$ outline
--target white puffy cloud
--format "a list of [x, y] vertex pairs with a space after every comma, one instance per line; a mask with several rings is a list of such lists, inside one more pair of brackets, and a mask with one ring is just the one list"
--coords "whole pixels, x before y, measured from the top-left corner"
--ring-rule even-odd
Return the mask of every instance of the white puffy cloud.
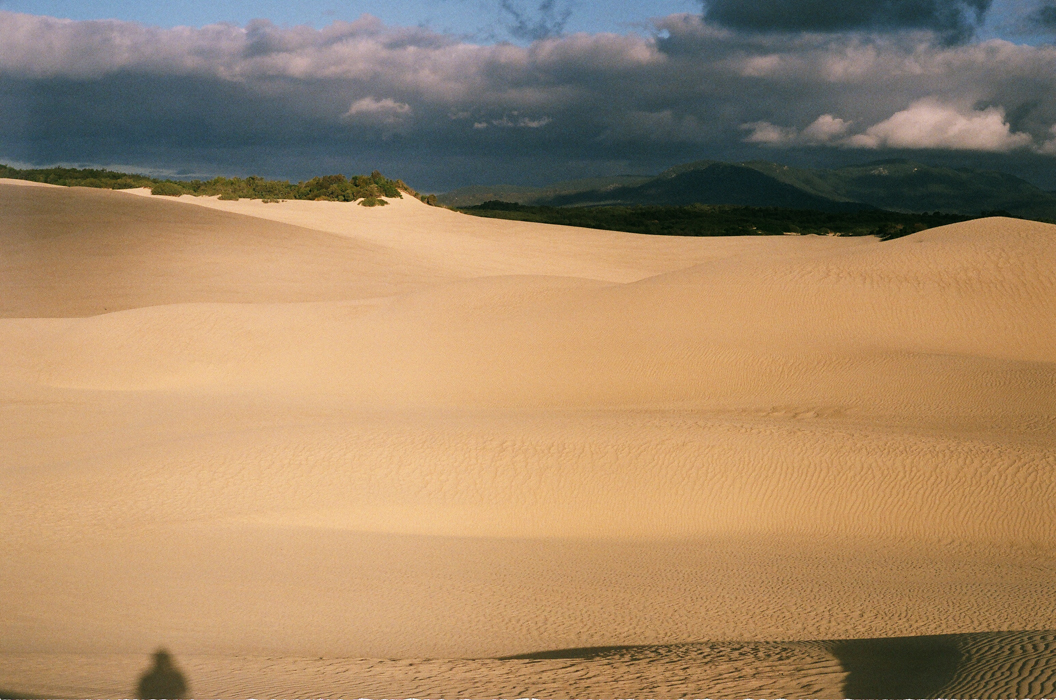
[[833, 142], [846, 134], [852, 123], [825, 113], [819, 117], [807, 127], [803, 131], [800, 135], [804, 142], [811, 144], [824, 144]]
[[1056, 124], [1054, 124], [1050, 130], [1051, 137], [1039, 147], [1039, 152], [1048, 155], [1056, 155]]
[[519, 116], [517, 112], [504, 115], [499, 119], [494, 119], [490, 121], [474, 122], [473, 129], [485, 129], [491, 126], [502, 128], [519, 128], [538, 129], [546, 126], [553, 121], [550, 117], [544, 116], [536, 118], [532, 118], [524, 116]]
[[742, 129], [751, 130], [749, 136], [744, 139], [746, 143], [755, 143], [770, 146], [782, 146], [793, 145], [798, 141], [799, 131], [793, 127], [782, 127], [767, 121], [758, 121], [741, 125]]
[[828, 114], [823, 114], [802, 130], [791, 127], [781, 127], [766, 121], [753, 122], [742, 125], [742, 129], [746, 129], [751, 131], [745, 142], [773, 146], [822, 145], [836, 143], [849, 131], [851, 123]]
[[1014, 133], [1005, 118], [1005, 111], [1000, 107], [991, 107], [981, 110], [960, 108], [930, 98], [920, 100], [885, 120], [868, 128], [864, 133], [849, 137], [847, 146], [875, 149], [885, 147], [904, 149], [942, 149], [991, 152], [1007, 152], [1033, 144], [1031, 136], [1025, 133]]
[[550, 117], [544, 116], [537, 118], [532, 118], [524, 116], [519, 116], [515, 113], [508, 115], [504, 115], [502, 119], [492, 120], [491, 124], [501, 128], [541, 128], [547, 126], [552, 120]]
[[352, 103], [345, 116], [353, 120], [387, 124], [392, 124], [411, 114], [412, 108], [408, 104], [396, 101], [391, 98], [376, 99], [372, 95], [360, 99]]
[[851, 123], [828, 114], [822, 115], [804, 129], [778, 126], [766, 121], [746, 123], [741, 128], [751, 132], [744, 142], [773, 146], [827, 145], [866, 149], [886, 148], [915, 150], [928, 149], [1003, 153], [1031, 147], [1039, 153], [1056, 153], [1056, 138], [1037, 147], [1030, 134], [1013, 131], [1006, 119], [1004, 108], [994, 106], [979, 110], [946, 104], [933, 98], [924, 98], [858, 134], [848, 135]]

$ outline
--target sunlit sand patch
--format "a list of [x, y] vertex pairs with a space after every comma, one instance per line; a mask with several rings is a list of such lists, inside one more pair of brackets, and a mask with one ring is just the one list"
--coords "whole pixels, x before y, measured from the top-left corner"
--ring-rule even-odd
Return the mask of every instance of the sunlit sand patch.
[[[891, 240], [777, 236], [746, 239], [665, 239], [464, 217], [407, 199], [376, 210], [336, 203], [185, 202], [120, 193], [0, 185], [0, 494], [0, 686], [32, 694], [123, 694], [157, 645], [171, 647], [205, 695], [259, 693], [247, 679], [269, 677], [264, 693], [469, 694], [679, 694], [705, 681], [725, 694], [823, 695], [875, 681], [867, 666], [930, 643], [928, 694], [1050, 694], [1051, 637], [995, 633], [1056, 626], [1056, 226], [992, 218]], [[638, 647], [592, 658], [498, 660], [543, 649]], [[812, 640], [930, 637], [974, 633], [951, 641], [820, 643]], [[57, 654], [68, 654], [81, 677], [48, 671]]]

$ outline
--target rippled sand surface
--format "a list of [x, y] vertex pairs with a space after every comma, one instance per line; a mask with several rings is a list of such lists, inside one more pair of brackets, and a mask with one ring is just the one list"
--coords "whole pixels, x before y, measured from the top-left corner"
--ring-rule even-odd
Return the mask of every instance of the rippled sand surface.
[[[518, 658], [472, 659], [373, 659], [332, 657], [186, 656], [181, 669], [197, 681], [191, 690], [204, 697], [592, 697], [855, 697], [1051, 697], [1056, 691], [1056, 632], [1008, 632], [1004, 633], [810, 642], [741, 642], [560, 650]], [[15, 655], [0, 656], [0, 673], [33, 674], [34, 692], [40, 695], [120, 696], [128, 691], [113, 678], [134, 678], [143, 665], [143, 657], [127, 655]]]
[[[0, 184], [0, 621], [0, 687], [31, 694], [126, 695], [150, 650], [166, 644], [203, 695], [795, 695], [887, 694], [876, 669], [934, 660], [914, 696], [1052, 695], [1052, 637], [1056, 610], [1056, 226], [996, 218], [934, 229], [893, 241], [809, 237], [667, 238], [472, 218], [405, 199], [377, 209], [328, 202], [237, 202]], [[503, 660], [502, 656], [607, 647], [601, 655]]]

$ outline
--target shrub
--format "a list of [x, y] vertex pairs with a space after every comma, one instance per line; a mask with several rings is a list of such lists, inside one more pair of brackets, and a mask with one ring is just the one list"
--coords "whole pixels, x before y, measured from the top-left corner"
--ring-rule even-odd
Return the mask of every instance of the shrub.
[[151, 187], [151, 195], [172, 196], [179, 196], [185, 193], [182, 187], [172, 182], [165, 181], [156, 184]]
[[380, 198], [402, 198], [403, 193], [419, 196], [401, 180], [390, 180], [376, 170], [367, 175], [355, 175], [331, 174], [292, 184], [288, 181], [268, 180], [258, 175], [251, 175], [245, 178], [217, 176], [208, 180], [160, 181], [144, 176], [98, 169], [79, 169], [59, 168], [20, 170], [0, 163], [0, 177], [9, 177], [66, 186], [79, 186], [111, 188], [151, 187], [152, 194], [171, 196], [186, 194], [197, 196], [221, 196], [223, 200], [235, 201], [241, 198], [258, 199], [271, 203], [288, 200], [315, 200], [349, 202], [365, 199], [373, 200], [366, 206], [377, 206], [386, 204]]
[[370, 207], [379, 206], [383, 206], [389, 204], [384, 200], [378, 198], [374, 196], [368, 196], [358, 202], [362, 206]]

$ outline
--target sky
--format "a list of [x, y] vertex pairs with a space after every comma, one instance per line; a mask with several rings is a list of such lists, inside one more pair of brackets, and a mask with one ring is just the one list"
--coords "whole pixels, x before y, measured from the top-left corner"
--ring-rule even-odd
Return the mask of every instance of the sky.
[[1056, 191], [1056, 0], [658, 0], [654, 2], [555, 0], [314, 0], [145, 3], [131, 0], [0, 0], [0, 162], [24, 166], [96, 166], [183, 177], [253, 174], [295, 180], [332, 172], [362, 173], [377, 169], [427, 192], [474, 184], [540, 184], [578, 177], [655, 173], [675, 164], [697, 160], [767, 160], [803, 167], [828, 167], [891, 158], [1006, 171]]
[[427, 27], [439, 32], [464, 36], [480, 42], [507, 41], [522, 43], [552, 32], [624, 32], [646, 26], [650, 17], [701, 10], [697, 0], [656, 0], [643, 9], [643, 3], [630, 0], [610, 0], [606, 2], [553, 2], [550, 7], [513, 0], [503, 3], [490, 0], [391, 0], [384, 2], [357, 0], [226, 0], [222, 2], [202, 2], [198, 0], [168, 0], [162, 4], [133, 0], [6, 0], [0, 7], [11, 11], [81, 20], [118, 19], [167, 28], [178, 26], [201, 26], [222, 22], [244, 25], [255, 19], [266, 18], [280, 26], [308, 25], [320, 30], [335, 21], [354, 21], [364, 14], [375, 16], [387, 25]]

